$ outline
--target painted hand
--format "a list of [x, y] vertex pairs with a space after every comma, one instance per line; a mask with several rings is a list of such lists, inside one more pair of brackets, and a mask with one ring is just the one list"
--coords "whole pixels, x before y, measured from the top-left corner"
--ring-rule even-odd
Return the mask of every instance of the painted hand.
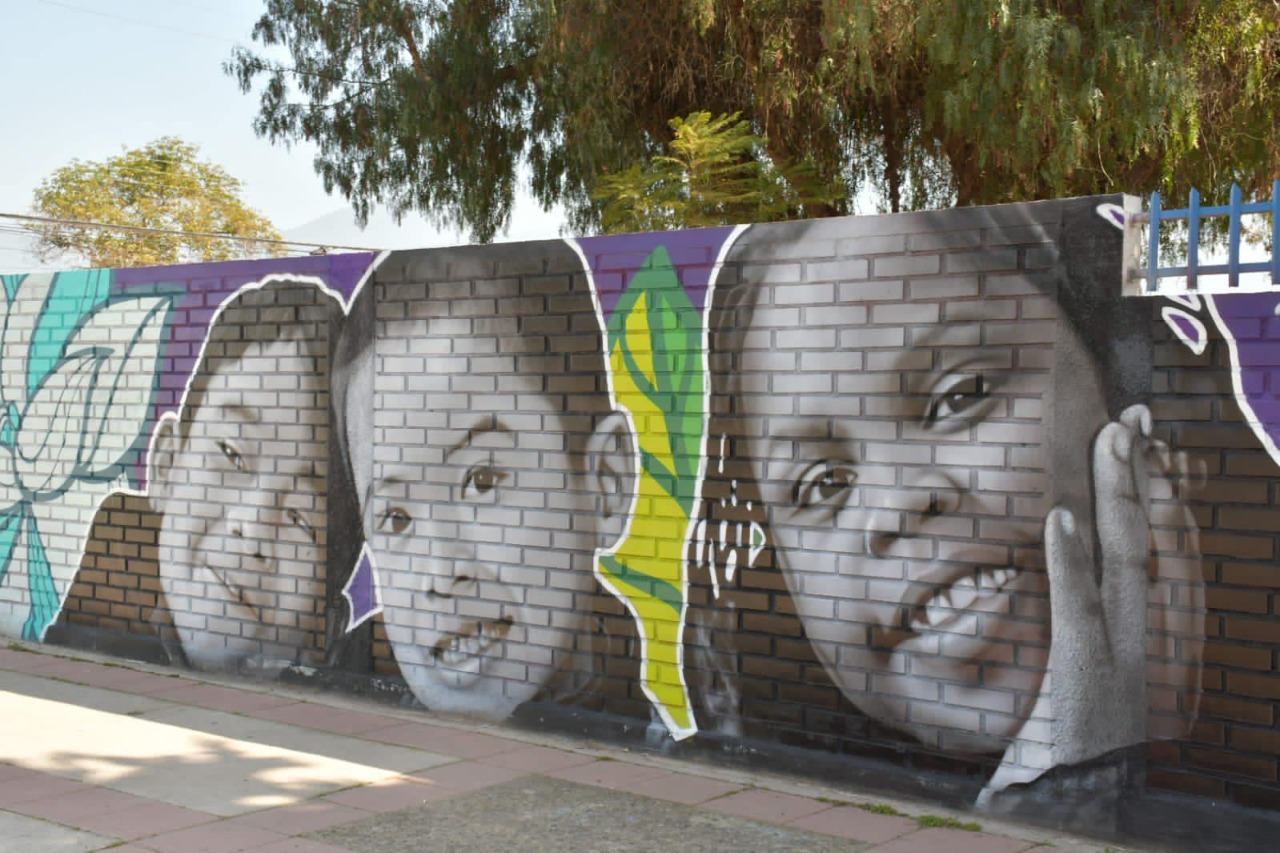
[[[1055, 764], [1074, 764], [1147, 739], [1148, 598], [1157, 603], [1152, 624], [1171, 659], [1182, 642], [1181, 674], [1199, 682], [1199, 649], [1202, 644], [1203, 583], [1199, 575], [1198, 539], [1191, 516], [1182, 502], [1162, 502], [1154, 513], [1151, 493], [1178, 495], [1177, 482], [1187, 467], [1185, 457], [1174, 458], [1165, 444], [1151, 440], [1152, 424], [1148, 408], [1133, 405], [1099, 432], [1092, 451], [1097, 543], [1092, 555], [1071, 511], [1057, 506], [1045, 520], [1045, 544], [1052, 620], [1050, 662], [1053, 727], [1052, 759]], [[1153, 526], [1180, 529], [1179, 539], [1195, 552], [1159, 556], [1154, 578], [1147, 577]], [[1172, 589], [1187, 606], [1179, 611], [1159, 603], [1174, 604]]]

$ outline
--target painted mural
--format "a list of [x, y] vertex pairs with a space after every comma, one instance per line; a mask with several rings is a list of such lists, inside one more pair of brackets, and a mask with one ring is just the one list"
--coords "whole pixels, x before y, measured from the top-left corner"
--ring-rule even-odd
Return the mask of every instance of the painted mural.
[[[1087, 199], [967, 210], [367, 255], [5, 278], [2, 444], [10, 496], [0, 532], [0, 630], [15, 637], [81, 645], [258, 678], [339, 670], [392, 681], [428, 712], [554, 723], [561, 711], [644, 732], [649, 748], [769, 754], [776, 748], [914, 778], [980, 808], [1078, 824], [1117, 821], [1135, 784], [1186, 790], [1211, 778], [1224, 798], [1280, 809], [1280, 750], [1246, 734], [1266, 729], [1279, 706], [1275, 592], [1262, 588], [1244, 623], [1229, 614], [1240, 572], [1280, 557], [1276, 544], [1233, 528], [1236, 477], [1257, 476], [1267, 502], [1276, 476], [1272, 292], [1156, 300], [1120, 296], [1124, 220], [1113, 200]], [[1248, 445], [1273, 467], [1238, 471], [1231, 457]], [[1252, 777], [1227, 760], [1248, 753]]]

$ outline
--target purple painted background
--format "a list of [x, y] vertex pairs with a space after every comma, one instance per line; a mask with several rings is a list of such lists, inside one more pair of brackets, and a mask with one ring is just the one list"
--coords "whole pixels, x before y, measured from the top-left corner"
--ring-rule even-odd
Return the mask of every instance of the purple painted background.
[[[241, 288], [271, 275], [308, 277], [321, 281], [340, 295], [346, 305], [377, 256], [372, 253], [349, 253], [332, 255], [120, 269], [113, 271], [113, 288], [117, 294], [176, 293], [169, 335], [162, 356], [163, 367], [150, 420], [153, 424], [166, 413], [176, 412], [208, 331], [210, 322], [221, 304]], [[133, 471], [134, 487], [145, 489], [145, 447]]]
[[695, 307], [700, 311], [704, 308], [711, 272], [722, 248], [733, 232], [728, 226], [681, 231], [615, 235], [578, 239], [593, 274], [606, 323], [626, 286], [654, 249], [662, 245], [669, 252], [678, 276]]
[[1234, 339], [1239, 365], [1240, 404], [1250, 418], [1254, 430], [1270, 439], [1273, 448], [1280, 447], [1280, 317], [1275, 316], [1280, 307], [1280, 292], [1240, 293], [1210, 297], [1222, 322], [1222, 334]]

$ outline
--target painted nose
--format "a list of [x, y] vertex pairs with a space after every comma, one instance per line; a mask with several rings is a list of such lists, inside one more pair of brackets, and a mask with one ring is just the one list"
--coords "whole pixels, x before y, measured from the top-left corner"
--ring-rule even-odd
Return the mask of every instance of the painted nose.
[[268, 511], [265, 507], [243, 504], [232, 508], [229, 513], [229, 532], [241, 554], [265, 562], [273, 560], [275, 538], [267, 516]]
[[886, 556], [897, 542], [927, 535], [931, 520], [958, 511], [964, 489], [955, 477], [943, 472], [930, 472], [916, 476], [906, 476], [901, 489], [883, 490], [868, 501], [872, 504], [870, 521], [866, 530], [866, 547], [868, 552], [876, 556]]
[[[445, 608], [457, 600], [483, 598], [494, 592], [500, 581], [496, 568], [476, 558], [474, 547], [464, 543], [451, 543], [445, 546], [445, 553], [421, 558], [414, 562], [414, 569], [418, 576], [418, 581], [427, 598], [435, 608]], [[482, 593], [482, 583], [486, 587]]]

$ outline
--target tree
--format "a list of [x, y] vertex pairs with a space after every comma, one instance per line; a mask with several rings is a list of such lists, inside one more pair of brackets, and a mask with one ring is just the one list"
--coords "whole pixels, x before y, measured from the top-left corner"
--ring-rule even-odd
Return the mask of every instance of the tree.
[[[33, 212], [41, 217], [179, 232], [193, 232], [277, 240], [281, 237], [269, 220], [244, 205], [239, 196], [243, 184], [217, 165], [198, 159], [198, 148], [175, 137], [163, 138], [98, 162], [75, 159], [46, 178], [34, 192]], [[36, 252], [43, 260], [67, 250], [81, 254], [94, 268], [169, 264], [199, 260], [209, 261], [282, 254], [280, 247], [243, 241], [191, 236], [179, 233], [149, 233], [53, 223], [39, 223], [28, 226], [38, 237]]]
[[[1183, 193], [1196, 185], [1211, 199], [1223, 196], [1233, 179], [1255, 194], [1280, 172], [1280, 51], [1277, 0], [1155, 0], [1149, 3], [1077, 0], [707, 0], [270, 0], [252, 35], [265, 50], [285, 49], [288, 64], [241, 47], [225, 66], [247, 93], [261, 86], [256, 131], [276, 141], [313, 140], [320, 148], [315, 165], [328, 186], [348, 196], [360, 217], [382, 204], [398, 215], [417, 208], [487, 238], [507, 223], [516, 182], [524, 179], [542, 203], [564, 202], [580, 232], [598, 225], [601, 207], [590, 191], [599, 180], [657, 156], [671, 139], [671, 117], [741, 112], [776, 163], [810, 163], [821, 184], [871, 190], [887, 209], [997, 202], [1114, 191]], [[813, 214], [844, 213], [847, 202], [814, 205]]]
[[647, 164], [636, 163], [622, 172], [600, 178], [592, 192], [593, 199], [601, 204], [600, 223], [604, 232], [663, 230], [802, 218], [816, 205], [823, 205], [839, 195], [839, 189], [819, 187], [811, 168], [774, 164], [765, 152], [767, 140], [753, 133], [750, 124], [735, 114], [713, 118], [706, 111], [670, 121], [674, 136], [669, 145], [670, 154], [653, 156]]

